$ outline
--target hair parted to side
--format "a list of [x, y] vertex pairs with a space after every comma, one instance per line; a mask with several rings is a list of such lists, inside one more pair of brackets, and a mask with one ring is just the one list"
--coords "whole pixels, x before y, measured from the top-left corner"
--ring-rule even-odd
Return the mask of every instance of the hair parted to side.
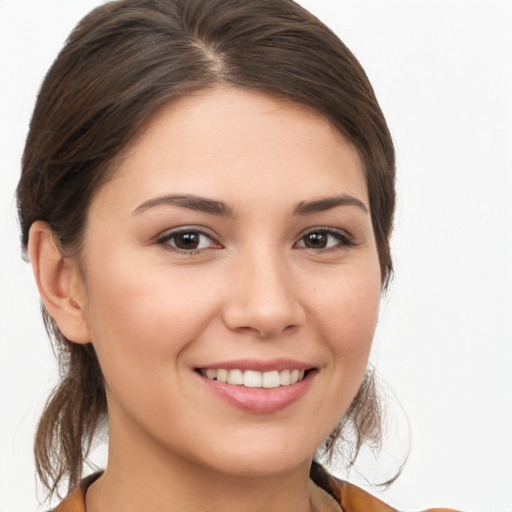
[[[89, 204], [97, 189], [111, 177], [116, 159], [142, 127], [160, 109], [174, 99], [223, 84], [263, 91], [273, 96], [306, 105], [322, 114], [355, 145], [364, 164], [373, 226], [379, 254], [383, 290], [387, 286], [392, 270], [389, 243], [394, 211], [394, 149], [388, 128], [365, 72], [350, 51], [322, 22], [291, 0], [118, 0], [101, 6], [85, 17], [74, 30], [45, 78], [38, 97], [27, 138], [17, 196], [23, 247], [27, 248], [30, 225], [38, 219], [47, 222], [67, 256], [79, 259]], [[107, 414], [106, 401], [101, 371], [92, 345], [77, 344], [65, 338], [43, 306], [43, 317], [60, 362], [61, 379], [48, 401], [37, 430], [35, 449], [38, 476], [52, 495], [66, 478], [70, 488], [77, 483], [97, 427]], [[378, 442], [380, 435], [379, 409], [369, 373], [340, 426], [355, 426], [356, 436], [354, 458], [364, 441]], [[347, 428], [338, 428], [324, 444], [330, 451], [339, 437], [346, 436]]]

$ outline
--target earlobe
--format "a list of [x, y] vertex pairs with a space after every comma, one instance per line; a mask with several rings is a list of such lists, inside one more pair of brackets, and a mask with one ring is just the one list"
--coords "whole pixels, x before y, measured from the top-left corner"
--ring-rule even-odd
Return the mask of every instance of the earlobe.
[[80, 281], [76, 262], [63, 257], [55, 242], [52, 230], [46, 222], [38, 221], [31, 226], [28, 245], [29, 255], [40, 295], [49, 313], [57, 323], [62, 334], [71, 341], [78, 343], [90, 343], [90, 336], [84, 313], [84, 301], [83, 292], [78, 285]]

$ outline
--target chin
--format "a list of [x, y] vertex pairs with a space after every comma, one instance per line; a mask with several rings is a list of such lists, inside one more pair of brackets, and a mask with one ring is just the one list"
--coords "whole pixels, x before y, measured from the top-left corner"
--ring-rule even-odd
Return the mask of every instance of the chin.
[[259, 443], [254, 442], [240, 443], [229, 443], [229, 447], [217, 444], [214, 453], [208, 453], [210, 462], [202, 458], [204, 462], [217, 472], [243, 478], [258, 478], [273, 477], [286, 474], [303, 467], [309, 467], [317, 446], [313, 443], [302, 440], [297, 442], [291, 442], [286, 438], [276, 436], [272, 438], [263, 440]]
[[248, 457], [240, 456], [238, 460], [227, 461], [227, 464], [221, 466], [216, 468], [217, 472], [232, 475], [238, 478], [273, 478], [291, 473], [297, 469], [305, 466], [309, 468], [312, 459], [312, 455], [304, 459], [295, 454], [291, 457], [284, 455], [280, 457], [273, 456], [259, 457]]

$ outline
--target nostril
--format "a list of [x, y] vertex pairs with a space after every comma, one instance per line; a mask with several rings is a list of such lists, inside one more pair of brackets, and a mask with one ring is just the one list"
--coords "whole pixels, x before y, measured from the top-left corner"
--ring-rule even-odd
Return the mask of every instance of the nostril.
[[261, 329], [254, 329], [257, 333], [258, 337], [263, 339], [266, 338], [270, 338], [278, 334], [288, 333], [294, 330], [297, 326], [295, 325], [287, 325], [287, 326], [283, 328], [279, 327], [274, 328], [270, 328], [266, 331], [265, 331]]

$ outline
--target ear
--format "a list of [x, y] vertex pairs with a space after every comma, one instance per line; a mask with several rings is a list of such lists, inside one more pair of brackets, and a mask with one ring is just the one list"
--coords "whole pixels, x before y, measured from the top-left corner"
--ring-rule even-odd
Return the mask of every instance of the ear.
[[90, 342], [90, 336], [86, 321], [84, 308], [85, 298], [77, 262], [69, 258], [64, 258], [56, 245], [52, 231], [46, 222], [37, 221], [30, 227], [28, 249], [30, 258], [40, 295], [49, 313], [58, 325], [61, 332], [68, 340], [82, 344]]

